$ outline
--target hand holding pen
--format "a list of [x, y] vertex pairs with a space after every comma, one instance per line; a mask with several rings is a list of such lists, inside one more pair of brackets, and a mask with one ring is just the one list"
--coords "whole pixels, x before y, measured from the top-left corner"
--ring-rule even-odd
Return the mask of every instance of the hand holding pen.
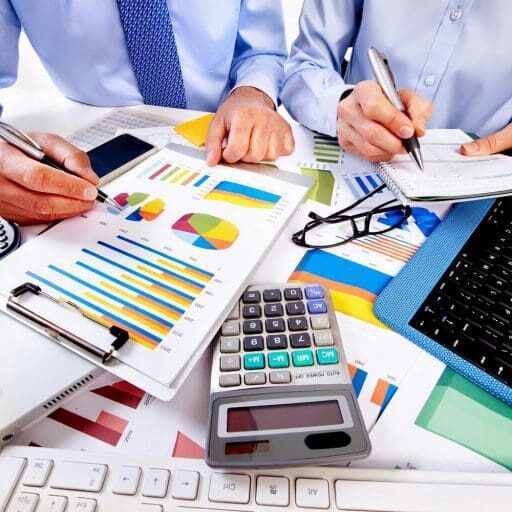
[[[52, 221], [77, 215], [91, 208], [96, 199], [116, 204], [97, 188], [98, 178], [92, 169], [87, 154], [58, 136], [39, 133], [30, 137], [0, 121], [0, 215], [20, 224], [31, 224]], [[21, 139], [26, 145], [21, 144]]]
[[349, 95], [344, 98], [338, 105], [338, 118], [337, 127], [339, 142], [342, 147], [352, 153], [374, 162], [385, 161], [392, 159], [394, 155], [407, 153], [402, 140], [411, 138], [415, 135], [420, 137], [425, 134], [426, 125], [433, 111], [432, 103], [410, 90], [402, 89], [398, 92], [398, 96], [403, 106], [403, 111], [392, 103], [376, 80], [367, 80], [358, 83]]

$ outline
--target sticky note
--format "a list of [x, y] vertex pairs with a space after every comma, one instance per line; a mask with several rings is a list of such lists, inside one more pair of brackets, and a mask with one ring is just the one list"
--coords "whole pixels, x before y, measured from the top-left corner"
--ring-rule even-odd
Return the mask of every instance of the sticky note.
[[211, 122], [215, 114], [209, 114], [181, 124], [175, 127], [175, 131], [193, 144], [199, 147], [203, 146], [205, 143], [208, 130]]

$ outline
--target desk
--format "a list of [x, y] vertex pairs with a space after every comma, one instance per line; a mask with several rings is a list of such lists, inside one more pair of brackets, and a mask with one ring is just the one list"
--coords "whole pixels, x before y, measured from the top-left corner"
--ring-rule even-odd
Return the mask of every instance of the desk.
[[[189, 457], [202, 457], [205, 437], [209, 383], [209, 355], [207, 352], [191, 374], [180, 392], [170, 403], [160, 402], [126, 384], [119, 384], [113, 376], [106, 375], [94, 386], [94, 390], [82, 393], [63, 406], [73, 413], [77, 420], [85, 417], [90, 424], [101, 421], [109, 423], [119, 434], [117, 441], [108, 443], [91, 435], [85, 428], [64, 426], [58, 414], [52, 414], [53, 419], [44, 419], [19, 438], [20, 443], [34, 443], [52, 447], [101, 451], [108, 450], [120, 450], [160, 455], [165, 454]], [[339, 312], [340, 325], [348, 360], [353, 363], [352, 371], [367, 383], [373, 381], [372, 387], [364, 386], [359, 397], [372, 427], [382, 410], [386, 397], [403, 383], [416, 381], [418, 389], [423, 385], [426, 398], [445, 367], [396, 334]], [[414, 441], [418, 432], [413, 419], [406, 414], [413, 406], [408, 403], [409, 398], [403, 400], [398, 391], [391, 408], [385, 411], [375, 430], [381, 429], [378, 439], [385, 439], [385, 443], [374, 442], [374, 455], [365, 463], [382, 467], [411, 466], [429, 470], [499, 471], [504, 469], [491, 460], [424, 429], [420, 431], [420, 443]], [[81, 125], [89, 123], [109, 110], [77, 104], [55, 96], [46, 101], [34, 93], [10, 91], [6, 102], [6, 119], [22, 129], [50, 131], [66, 136]], [[306, 205], [279, 240], [253, 279], [255, 283], [287, 281], [305, 252], [291, 244], [290, 236], [303, 222], [304, 216], [312, 206]], [[142, 106], [142, 110], [168, 116], [170, 125], [197, 117], [197, 112]], [[12, 103], [23, 106], [13, 116]], [[416, 375], [412, 368], [421, 368], [422, 372]], [[392, 409], [395, 416], [390, 418], [388, 412]], [[123, 398], [130, 397], [129, 406]], [[408, 389], [413, 396], [416, 389]]]

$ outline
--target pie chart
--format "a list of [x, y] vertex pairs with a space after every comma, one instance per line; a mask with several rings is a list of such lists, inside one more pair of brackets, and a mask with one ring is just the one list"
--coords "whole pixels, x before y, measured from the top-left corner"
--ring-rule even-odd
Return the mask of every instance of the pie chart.
[[239, 235], [238, 227], [226, 220], [212, 215], [201, 213], [189, 213], [184, 215], [173, 224], [172, 231], [177, 237], [193, 246], [204, 249], [213, 250], [221, 250], [228, 249], [235, 241]]

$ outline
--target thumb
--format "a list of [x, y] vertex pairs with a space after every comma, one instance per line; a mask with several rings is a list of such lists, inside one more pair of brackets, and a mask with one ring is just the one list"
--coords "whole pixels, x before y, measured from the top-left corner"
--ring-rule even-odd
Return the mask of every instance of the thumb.
[[410, 118], [415, 127], [415, 131], [416, 135], [421, 137], [425, 135], [426, 125], [433, 112], [433, 106], [431, 102], [409, 89], [403, 89], [399, 91], [399, 95]]
[[223, 118], [217, 114], [213, 119], [208, 130], [207, 137], [205, 142], [206, 160], [207, 165], [214, 166], [218, 164], [222, 155], [222, 143], [224, 139], [226, 131]]
[[512, 124], [509, 124], [503, 129], [486, 137], [462, 145], [460, 149], [461, 154], [468, 156], [475, 156], [488, 155], [496, 153], [512, 148]]

